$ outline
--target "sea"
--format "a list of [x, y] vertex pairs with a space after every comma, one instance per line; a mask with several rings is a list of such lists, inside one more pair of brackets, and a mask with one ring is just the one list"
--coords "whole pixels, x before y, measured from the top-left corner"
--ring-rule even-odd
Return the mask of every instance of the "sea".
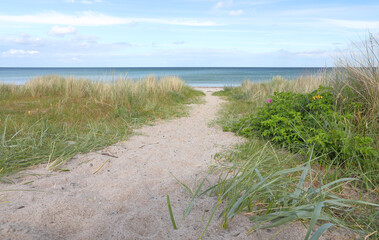
[[153, 75], [159, 78], [165, 76], [177, 76], [183, 79], [189, 86], [213, 87], [236, 86], [240, 85], [243, 81], [248, 80], [254, 82], [260, 82], [269, 81], [275, 76], [281, 76], [284, 78], [292, 80], [305, 75], [316, 75], [321, 73], [326, 68], [314, 68], [310, 67], [306, 68], [294, 67], [289, 68], [267, 67], [246, 67], [242, 68], [230, 67], [141, 67], [137, 68], [133, 67], [101, 68], [98, 67], [94, 68], [15, 68], [17, 67], [8, 68], [0, 67], [0, 83], [21, 85], [35, 77], [47, 75], [58, 75], [66, 77], [72, 76], [76, 78], [80, 78], [89, 79], [95, 81], [113, 81], [122, 78], [126, 78], [136, 80], [143, 78], [150, 75]]

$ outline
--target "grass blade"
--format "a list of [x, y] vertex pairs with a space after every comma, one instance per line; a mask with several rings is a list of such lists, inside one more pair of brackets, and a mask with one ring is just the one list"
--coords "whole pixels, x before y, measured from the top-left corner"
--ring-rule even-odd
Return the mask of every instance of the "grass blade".
[[208, 228], [211, 221], [212, 220], [215, 213], [217, 209], [217, 206], [220, 204], [216, 204], [213, 209], [212, 213], [208, 221], [206, 226], [201, 235], [199, 238], [199, 240], [202, 239], [202, 238], [204, 235], [207, 229]]
[[327, 223], [318, 228], [316, 232], [311, 236], [310, 240], [318, 240], [323, 233], [328, 229], [333, 226], [335, 225], [331, 223]]
[[[263, 183], [265, 179], [264, 180], [258, 169], [255, 169], [255, 171], [257, 174], [261, 182]], [[271, 190], [268, 186], [265, 186], [265, 188], [270, 194], [271, 195], [273, 196], [273, 194]]]
[[193, 195], [189, 205], [186, 210], [184, 214], [183, 219], [184, 220], [186, 216], [188, 216], [189, 213], [193, 206], [195, 198], [196, 198], [200, 191], [202, 187], [202, 186], [207, 178], [208, 177], [205, 177]]
[[1, 139], [2, 146], [5, 147], [5, 137], [7, 129], [7, 126], [8, 116], [5, 120], [3, 133]]
[[311, 169], [310, 166], [310, 162], [312, 158], [314, 147], [313, 145], [312, 150], [309, 159], [309, 160], [301, 176], [298, 184], [296, 189], [294, 193], [294, 195], [296, 198], [294, 201], [295, 204], [297, 202], [297, 198], [299, 198], [301, 191], [302, 191], [304, 182], [306, 177], [308, 173], [308, 170], [310, 173]]
[[319, 219], [322, 208], [324, 206], [324, 202], [321, 202], [317, 204], [312, 215], [312, 216], [309, 227], [308, 228], [306, 235], [304, 239], [307, 240], [308, 240], [310, 234], [318, 219]]
[[317, 189], [315, 189], [315, 191], [319, 191], [321, 194], [321, 191], [327, 188], [328, 188], [333, 185], [340, 182], [344, 182], [358, 180], [355, 178], [342, 178], [340, 179], [339, 179], [324, 185], [321, 187]]
[[191, 195], [192, 198], [193, 196], [194, 195], [192, 191], [187, 185], [182, 182], [177, 178], [170, 172], [170, 173], [180, 185], [182, 185]]
[[274, 227], [282, 225], [287, 223], [291, 223], [293, 221], [298, 218], [295, 214], [291, 215], [288, 216], [280, 219], [280, 220], [274, 222], [266, 226], [260, 227], [260, 229], [265, 229]]
[[174, 229], [177, 230], [177, 228], [173, 214], [171, 205], [169, 197], [169, 195], [166, 195], [167, 199], [167, 203], [170, 216], [172, 224]]

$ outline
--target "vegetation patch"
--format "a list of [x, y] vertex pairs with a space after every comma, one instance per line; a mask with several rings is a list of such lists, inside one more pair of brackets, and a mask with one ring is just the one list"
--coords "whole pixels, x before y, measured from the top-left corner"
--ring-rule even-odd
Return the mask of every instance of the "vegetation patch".
[[[217, 199], [210, 217], [212, 219], [217, 208], [222, 208], [222, 212], [218, 217], [224, 220], [224, 227], [237, 214], [246, 214], [253, 222], [249, 232], [258, 229], [284, 225], [283, 229], [295, 220], [306, 224], [308, 230], [303, 239], [317, 239], [328, 229], [336, 227], [349, 229], [358, 233], [366, 239], [377, 239], [379, 230], [378, 200], [379, 164], [378, 156], [379, 136], [378, 120], [379, 98], [379, 42], [370, 34], [370, 39], [361, 44], [348, 55], [340, 59], [333, 70], [326, 70], [317, 76], [302, 77], [293, 81], [286, 80], [278, 76], [267, 82], [261, 83], [244, 82], [240, 87], [228, 88], [214, 94], [228, 100], [220, 112], [220, 117], [217, 121], [225, 131], [233, 131], [248, 138], [246, 142], [232, 151], [221, 154], [220, 162], [211, 168], [219, 178], [216, 184], [203, 191], [198, 190], [198, 197], [210, 192]], [[194, 198], [189, 205], [193, 205]]]
[[276, 92], [273, 96], [269, 98], [264, 106], [260, 107], [256, 113], [247, 115], [232, 126], [232, 131], [244, 136], [249, 137], [258, 136], [271, 141], [294, 152], [305, 154], [307, 150], [313, 147], [316, 156], [324, 156], [319, 159], [327, 164], [337, 164], [342, 167], [349, 168], [361, 168], [363, 172], [367, 174], [371, 180], [377, 181], [377, 172], [371, 171], [378, 168], [378, 161], [375, 161], [378, 155], [373, 138], [366, 136], [361, 136], [355, 131], [355, 127], [352, 123], [353, 117], [352, 113], [348, 113], [344, 115], [336, 111], [335, 100], [332, 88], [321, 87], [310, 93]]
[[324, 177], [325, 172], [316, 163], [318, 159], [311, 148], [307, 155], [307, 162], [302, 164], [297, 155], [279, 151], [269, 142], [253, 139], [240, 145], [233, 151], [225, 153], [219, 156], [223, 160], [211, 170], [219, 176], [217, 183], [206, 189], [199, 192], [198, 196], [209, 193], [217, 199], [210, 218], [214, 217], [214, 213], [219, 208], [223, 209], [218, 217], [223, 219], [223, 228], [227, 227], [230, 220], [239, 213], [248, 216], [252, 222], [251, 226], [247, 234], [258, 229], [265, 229], [279, 226], [290, 227], [292, 222], [299, 221], [308, 229], [304, 239], [317, 239], [327, 230], [332, 227], [346, 228], [355, 231], [360, 234], [368, 234], [377, 232], [378, 214], [377, 209], [379, 204], [371, 202], [373, 196], [362, 194], [358, 197], [344, 193], [352, 188], [350, 183], [360, 180], [356, 178], [341, 178], [331, 181], [326, 181]]
[[94, 82], [84, 79], [65, 78], [58, 76], [46, 76], [36, 78], [21, 86], [0, 84], [0, 147], [0, 177], [36, 164], [45, 163], [49, 169], [54, 169], [78, 153], [83, 153], [93, 151], [127, 139], [134, 129], [142, 125], [156, 120], [182, 116], [187, 113], [186, 104], [198, 102], [203, 93], [185, 85], [181, 79], [174, 77], [166, 77], [159, 79], [152, 76], [136, 81], [124, 79], [109, 83], [101, 82]]

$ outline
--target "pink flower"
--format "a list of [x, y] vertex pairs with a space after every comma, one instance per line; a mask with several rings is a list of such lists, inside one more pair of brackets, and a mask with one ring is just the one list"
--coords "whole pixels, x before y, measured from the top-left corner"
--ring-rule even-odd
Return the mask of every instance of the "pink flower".
[[268, 99], [267, 102], [267, 103], [271, 103], [272, 101], [272, 99]]

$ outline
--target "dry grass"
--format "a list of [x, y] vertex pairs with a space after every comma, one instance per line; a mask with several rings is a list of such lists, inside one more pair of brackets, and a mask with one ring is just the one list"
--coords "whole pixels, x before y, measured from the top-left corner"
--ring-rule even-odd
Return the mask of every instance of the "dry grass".
[[320, 75], [313, 75], [300, 77], [295, 80], [287, 80], [280, 76], [276, 76], [272, 78], [269, 82], [259, 83], [244, 81], [241, 86], [241, 92], [244, 100], [251, 101], [251, 102], [258, 101], [263, 101], [276, 92], [288, 91], [302, 93], [310, 92], [316, 89], [321, 85], [326, 85], [329, 83]]
[[125, 102], [125, 99], [136, 98], [141, 99], [148, 96], [164, 96], [172, 92], [182, 92], [186, 84], [180, 79], [176, 77], [164, 77], [159, 80], [154, 76], [149, 76], [146, 78], [136, 81], [130, 79], [122, 78], [113, 82], [92, 82], [87, 79], [76, 79], [73, 77], [66, 78], [52, 75], [54, 76], [48, 76], [38, 77], [28, 82], [22, 87], [18, 89], [18, 94], [29, 95], [32, 97], [51, 96], [55, 95], [73, 98], [85, 98], [90, 97], [100, 101], [105, 101], [109, 103], [116, 104], [121, 102]]
[[[21, 86], [0, 84], [0, 167], [3, 171], [0, 176], [32, 165], [49, 161], [59, 164], [69, 159], [79, 152], [87, 152], [107, 146], [121, 140], [125, 140], [134, 128], [146, 123], [159, 119], [182, 116], [187, 112], [186, 103], [198, 102], [198, 97], [205, 95], [184, 84], [182, 80], [176, 77], [166, 77], [159, 79], [153, 76], [135, 81], [123, 78], [113, 82], [92, 82], [85, 79], [65, 78], [58, 76], [46, 76], [36, 78]], [[76, 144], [66, 144], [72, 142]]]
[[374, 120], [378, 118], [379, 104], [379, 42], [371, 33], [368, 40], [363, 42], [359, 45], [355, 44], [354, 49], [350, 51], [350, 53], [338, 59], [336, 65], [335, 71], [329, 76], [329, 80], [337, 94], [339, 107], [343, 110], [347, 108], [355, 107], [360, 112], [359, 115], [364, 115], [370, 120]]

